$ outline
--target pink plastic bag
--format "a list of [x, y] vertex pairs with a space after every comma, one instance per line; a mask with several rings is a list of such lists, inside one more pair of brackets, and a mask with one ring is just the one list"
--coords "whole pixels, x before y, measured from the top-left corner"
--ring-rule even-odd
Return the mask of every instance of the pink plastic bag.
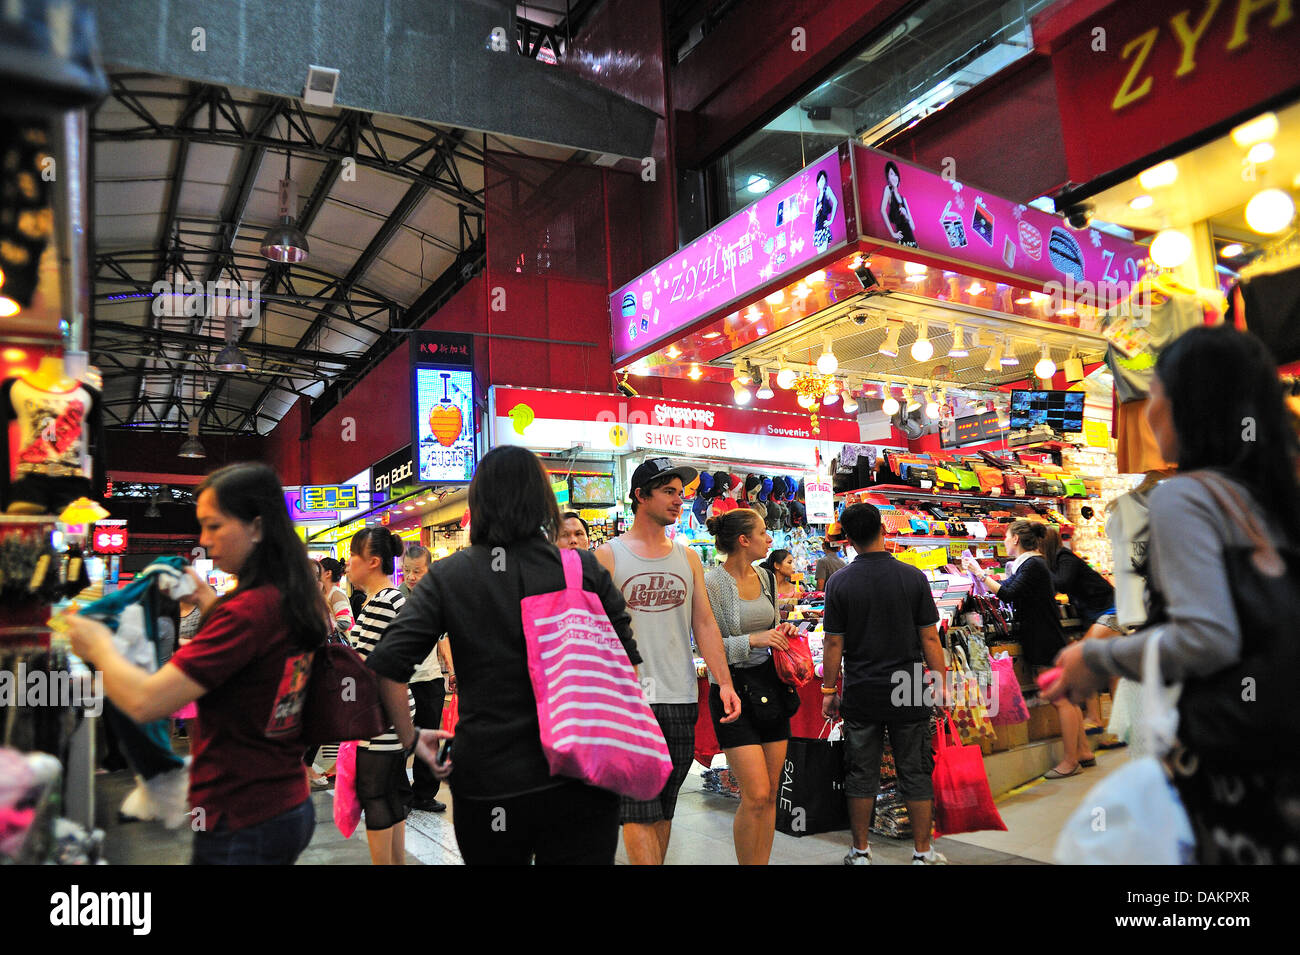
[[998, 726], [1022, 723], [1028, 721], [1030, 717], [1010, 658], [995, 658], [991, 660], [997, 695], [989, 709], [990, 720], [994, 726]]
[[673, 767], [663, 733], [642, 692], [631, 663], [596, 594], [583, 590], [581, 560], [575, 550], [559, 550], [567, 589], [523, 598], [521, 608], [531, 680], [537, 704], [542, 746], [552, 774], [570, 777], [639, 800], [651, 799], [661, 791]]
[[356, 829], [361, 819], [361, 806], [355, 790], [356, 740], [340, 743], [336, 766], [335, 795], [333, 811], [336, 826], [345, 839], [350, 837]]

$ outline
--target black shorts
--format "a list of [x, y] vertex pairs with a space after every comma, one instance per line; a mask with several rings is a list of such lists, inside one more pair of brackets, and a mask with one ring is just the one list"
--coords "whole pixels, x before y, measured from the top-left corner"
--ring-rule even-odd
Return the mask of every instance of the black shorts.
[[695, 729], [698, 713], [698, 704], [650, 704], [664, 735], [673, 767], [665, 786], [658, 796], [650, 800], [638, 801], [622, 796], [620, 808], [620, 823], [651, 824], [672, 819], [679, 791], [694, 761]]
[[713, 726], [719, 747], [724, 750], [743, 746], [785, 741], [791, 737], [790, 718], [784, 715], [779, 719], [761, 722], [754, 719], [752, 708], [746, 705], [743, 696], [740, 716], [732, 723], [721, 723], [725, 712], [720, 696], [720, 686], [710, 683], [709, 696], [709, 705]]
[[934, 755], [929, 721], [859, 723], [845, 718], [843, 725], [845, 782], [844, 787], [846, 796], [857, 798], [875, 798], [880, 788], [880, 771], [885, 732], [887, 728], [897, 772], [899, 794], [905, 801], [922, 801], [934, 798], [932, 776], [934, 768]]
[[406, 820], [412, 799], [412, 789], [406, 770], [406, 754], [402, 752], [373, 752], [369, 749], [358, 747], [356, 751], [355, 789], [364, 814], [367, 831], [376, 831], [388, 829]]
[[[72, 502], [83, 496], [93, 498], [92, 483], [88, 478], [77, 476], [50, 476], [37, 473], [22, 474], [10, 486], [9, 501], [12, 513], [40, 513], [57, 515]], [[12, 509], [16, 504], [27, 505], [19, 509]]]

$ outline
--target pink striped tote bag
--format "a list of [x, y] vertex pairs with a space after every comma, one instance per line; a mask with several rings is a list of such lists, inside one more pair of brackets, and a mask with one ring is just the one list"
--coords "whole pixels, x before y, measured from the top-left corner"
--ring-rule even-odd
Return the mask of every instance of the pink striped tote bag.
[[521, 607], [531, 681], [537, 702], [541, 741], [552, 774], [570, 777], [639, 800], [654, 798], [664, 787], [672, 768], [665, 738], [637, 680], [634, 668], [597, 595], [582, 589], [581, 560], [575, 550], [560, 549], [566, 589], [522, 598]]

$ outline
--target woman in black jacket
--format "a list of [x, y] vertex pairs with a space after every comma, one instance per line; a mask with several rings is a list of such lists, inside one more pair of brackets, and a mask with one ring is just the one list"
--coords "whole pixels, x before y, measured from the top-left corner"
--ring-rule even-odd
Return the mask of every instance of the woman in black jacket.
[[[1012, 558], [1006, 577], [1000, 582], [993, 578], [967, 555], [963, 559], [964, 565], [1003, 601], [1012, 605], [1019, 628], [1019, 638], [1027, 663], [1034, 667], [1036, 673], [1051, 667], [1056, 656], [1066, 645], [1055, 598], [1056, 588], [1042, 549], [1049, 532], [1044, 523], [1018, 519], [1009, 526], [1005, 539], [1007, 554]], [[1063, 698], [1056, 701], [1065, 753], [1063, 759], [1044, 776], [1049, 779], [1068, 777], [1081, 772], [1081, 767], [1095, 765], [1095, 758], [1088, 747], [1080, 708]]]
[[[563, 590], [566, 584], [559, 551], [552, 541], [563, 524], [554, 494], [540, 460], [527, 449], [507, 445], [490, 451], [479, 464], [468, 494], [471, 546], [441, 561], [420, 580], [366, 662], [379, 676], [385, 707], [408, 751], [432, 765], [440, 778], [448, 776], [448, 767], [434, 764], [437, 741], [452, 734], [412, 726], [406, 702], [406, 681], [445, 632], [454, 655], [460, 700], [450, 780], [456, 838], [465, 864], [612, 864], [619, 838], [619, 797], [615, 793], [551, 774], [541, 743], [536, 700], [530, 676], [520, 602], [523, 597]], [[591, 551], [577, 551], [582, 564], [582, 587], [598, 596], [634, 667], [640, 663], [624, 599]]]

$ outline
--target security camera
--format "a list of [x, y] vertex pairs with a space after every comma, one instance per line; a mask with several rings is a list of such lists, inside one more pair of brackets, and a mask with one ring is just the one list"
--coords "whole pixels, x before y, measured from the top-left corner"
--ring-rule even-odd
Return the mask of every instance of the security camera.
[[858, 326], [863, 326], [867, 325], [871, 317], [869, 312], [865, 311], [854, 311], [850, 317], [852, 322]]
[[1077, 204], [1067, 208], [1065, 215], [1067, 223], [1070, 227], [1076, 230], [1083, 230], [1088, 228], [1093, 219], [1095, 210], [1090, 206], [1082, 204]]
[[866, 265], [862, 265], [854, 270], [855, 276], [864, 290], [871, 290], [879, 287], [879, 281], [872, 271]]

